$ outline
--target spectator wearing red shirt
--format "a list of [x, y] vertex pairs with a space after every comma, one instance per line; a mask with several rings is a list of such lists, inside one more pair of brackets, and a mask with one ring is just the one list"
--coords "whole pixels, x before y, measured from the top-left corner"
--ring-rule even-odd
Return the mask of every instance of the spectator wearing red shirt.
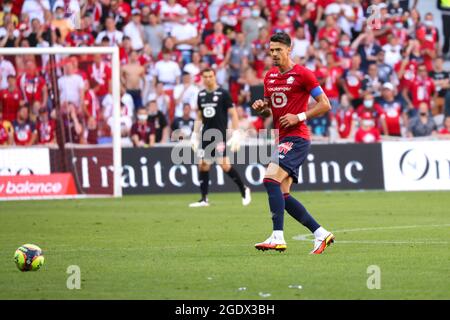
[[129, 54], [130, 54], [133, 49], [132, 48], [131, 41], [130, 37], [126, 36], [124, 36], [121, 44], [119, 47], [119, 57], [121, 65], [124, 65], [128, 63]]
[[334, 17], [335, 16], [329, 15], [325, 18], [325, 26], [320, 29], [318, 33], [318, 38], [319, 40], [324, 39], [328, 39], [331, 44], [335, 46], [337, 46], [339, 41], [339, 36], [341, 31], [339, 27], [336, 25], [336, 21]]
[[219, 12], [220, 21], [224, 24], [224, 33], [227, 33], [229, 29], [237, 32], [241, 32], [241, 5], [236, 4], [236, 0], [226, 0], [226, 3], [220, 7]]
[[336, 112], [335, 117], [337, 129], [338, 134], [340, 138], [344, 139], [352, 137], [354, 134], [356, 123], [357, 115], [356, 115], [347, 95], [343, 95], [341, 98], [341, 102]]
[[391, 31], [392, 36], [399, 40], [399, 44], [404, 47], [407, 43], [409, 37], [408, 34], [407, 30], [404, 28], [404, 24], [401, 17], [398, 17], [393, 19], [393, 27]]
[[410, 117], [415, 115], [420, 104], [420, 103], [424, 102], [428, 105], [431, 105], [431, 102], [435, 100], [437, 94], [434, 83], [433, 79], [428, 75], [427, 68], [423, 65], [419, 65], [417, 75], [408, 88], [403, 89], [403, 96], [407, 103], [409, 108], [408, 114]]
[[421, 48], [426, 66], [428, 71], [431, 71], [433, 67], [432, 63], [437, 54], [439, 47], [439, 33], [434, 20], [432, 13], [427, 13], [425, 16], [424, 22], [417, 28], [416, 33], [416, 39], [420, 42]]
[[344, 91], [350, 100], [353, 107], [359, 106], [362, 102], [360, 94], [363, 78], [364, 80], [364, 73], [360, 70], [361, 62], [361, 57], [357, 54], [351, 58], [351, 64], [350, 69], [346, 70], [345, 71], [341, 80], [341, 85]]
[[84, 97], [84, 109], [87, 110], [88, 115], [88, 118], [93, 118], [97, 121], [100, 120], [101, 116], [101, 107], [100, 102], [97, 95], [96, 96], [95, 90], [91, 87], [90, 89], [86, 91], [86, 93]]
[[395, 90], [394, 86], [390, 83], [384, 83], [382, 89], [382, 93], [381, 97], [378, 101], [378, 104], [383, 108], [384, 112], [382, 116], [385, 120], [387, 128], [387, 135], [391, 136], [395, 136], [399, 137], [402, 136], [402, 132], [401, 128], [403, 123], [406, 123], [406, 114], [401, 100], [395, 97]]
[[381, 137], [379, 129], [376, 126], [375, 121], [371, 116], [370, 112], [365, 112], [362, 116], [360, 122], [360, 126], [355, 135], [355, 143], [375, 143], [380, 141]]
[[110, 12], [114, 14], [115, 16], [116, 24], [117, 28], [122, 29], [129, 21], [131, 17], [132, 12], [131, 7], [128, 3], [123, 0], [111, 0], [110, 5]]
[[402, 51], [402, 60], [395, 65], [394, 69], [400, 82], [398, 86], [398, 90], [403, 94], [403, 90], [409, 87], [411, 83], [416, 77], [417, 70], [419, 63], [414, 59], [410, 59], [410, 58], [414, 43], [410, 41], [406, 49]]
[[231, 41], [224, 35], [223, 30], [223, 24], [220, 22], [216, 22], [214, 25], [214, 33], [206, 37], [205, 42], [208, 49], [208, 52], [212, 59], [213, 63], [217, 65], [220, 68], [224, 67], [228, 63], [230, 56]]
[[14, 75], [8, 75], [8, 86], [6, 89], [0, 90], [0, 108], [3, 112], [3, 119], [5, 120], [12, 121], [16, 118], [17, 112], [22, 101], [22, 96], [20, 91], [17, 87], [16, 78]]
[[181, 5], [174, 0], [168, 0], [166, 1], [161, 3], [160, 16], [162, 20], [165, 30], [169, 34], [173, 26], [177, 21], [180, 15], [186, 12], [186, 9]]
[[375, 122], [375, 127], [377, 128], [381, 127], [386, 135], [388, 132], [384, 115], [384, 111], [382, 107], [377, 103], [376, 103], [373, 94], [367, 93], [364, 97], [363, 103], [356, 109], [356, 113], [361, 120], [365, 114], [369, 113], [371, 117]]
[[148, 114], [146, 108], [140, 108], [137, 112], [137, 118], [136, 122], [132, 125], [131, 130], [131, 139], [135, 147], [152, 147], [155, 143], [155, 129], [153, 125], [148, 121]]
[[187, 12], [187, 22], [195, 27], [200, 36], [203, 32], [207, 23], [208, 23], [208, 19], [203, 19], [200, 12], [197, 4], [193, 1], [189, 1], [186, 6]]
[[168, 37], [163, 40], [162, 50], [158, 53], [157, 60], [164, 60], [164, 56], [167, 52], [170, 56], [170, 59], [178, 64], [180, 64], [182, 60], [182, 56], [181, 52], [176, 49], [176, 46], [175, 41], [173, 37]]
[[297, 7], [291, 6], [291, 1], [289, 0], [280, 0], [280, 6], [274, 10], [276, 12], [281, 10], [285, 11], [288, 17], [291, 21], [293, 24], [299, 17], [299, 11]]
[[22, 146], [30, 146], [34, 144], [37, 140], [37, 131], [34, 123], [29, 120], [29, 105], [22, 105], [18, 110], [16, 119], [12, 123], [14, 131], [14, 141], [15, 145]]
[[282, 10], [281, 10], [277, 12], [277, 19], [275, 23], [272, 26], [271, 30], [272, 34], [280, 32], [284, 32], [292, 36], [294, 35], [294, 26], [286, 11]]
[[255, 70], [258, 78], [261, 78], [264, 70], [264, 60], [267, 55], [269, 47], [269, 33], [266, 27], [260, 30], [259, 37], [252, 43], [253, 63], [253, 67]]
[[25, 65], [27, 70], [17, 79], [19, 88], [25, 101], [31, 105], [36, 101], [39, 101], [43, 106], [47, 106], [48, 95], [46, 82], [44, 78], [38, 74], [36, 63], [32, 60], [28, 60]]
[[342, 68], [336, 63], [334, 54], [331, 52], [326, 53], [327, 65], [327, 71], [326, 75], [325, 84], [322, 88], [328, 97], [332, 106], [331, 112], [334, 114], [339, 104], [339, 81], [342, 76], [343, 72]]
[[56, 124], [55, 120], [49, 117], [48, 109], [46, 107], [42, 107], [39, 111], [39, 115], [36, 127], [37, 127], [38, 139], [38, 144], [54, 144], [56, 140], [55, 137], [56, 128]]
[[110, 66], [106, 62], [102, 60], [102, 55], [94, 55], [94, 63], [89, 67], [88, 71], [88, 75], [92, 84], [94, 85], [93, 89], [101, 101], [105, 95], [108, 94], [109, 87], [109, 83], [111, 80], [111, 76], [112, 72]]
[[95, 40], [93, 36], [91, 31], [90, 31], [86, 21], [87, 20], [85, 17], [80, 20], [80, 28], [78, 29], [71, 30], [67, 35], [65, 39], [66, 42], [69, 46], [74, 47], [89, 46], [93, 46]]

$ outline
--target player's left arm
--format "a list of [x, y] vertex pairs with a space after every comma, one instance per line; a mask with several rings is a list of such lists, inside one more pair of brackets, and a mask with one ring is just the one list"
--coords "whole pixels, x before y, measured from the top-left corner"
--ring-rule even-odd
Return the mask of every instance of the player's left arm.
[[297, 114], [286, 114], [280, 118], [280, 123], [281, 127], [288, 127], [296, 125], [303, 121], [320, 116], [326, 113], [331, 110], [331, 105], [328, 98], [319, 86], [312, 90], [317, 90], [317, 95], [314, 95], [314, 92], [312, 93], [313, 97], [317, 102], [308, 110], [304, 112]]
[[233, 152], [239, 151], [240, 147], [240, 140], [241, 140], [239, 128], [239, 120], [237, 111], [233, 103], [229, 94], [227, 94], [226, 99], [228, 107], [228, 115], [230, 116], [231, 120], [232, 131], [232, 135], [230, 139], [227, 143], [228, 146], [230, 146], [230, 150]]
[[231, 127], [233, 130], [234, 131], [239, 129], [239, 120], [236, 108], [233, 106], [228, 109], [228, 113], [231, 119]]

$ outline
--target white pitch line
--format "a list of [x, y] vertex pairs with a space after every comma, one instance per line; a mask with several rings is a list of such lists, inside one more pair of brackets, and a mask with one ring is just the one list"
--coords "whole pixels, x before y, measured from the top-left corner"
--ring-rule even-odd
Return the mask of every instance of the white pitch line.
[[[338, 243], [343, 243], [352, 244], [356, 243], [371, 244], [449, 244], [449, 241], [436, 241], [420, 240], [416, 241], [392, 240], [334, 240]], [[442, 227], [450, 227], [450, 224], [434, 224], [432, 225], [420, 225], [402, 226], [380, 227], [355, 228], [351, 229], [345, 229], [333, 231], [333, 233], [354, 232], [384, 230], [407, 229], [433, 227], [431, 228]], [[310, 242], [314, 240], [312, 238], [311, 240], [312, 234], [301, 234], [293, 237], [294, 240]]]

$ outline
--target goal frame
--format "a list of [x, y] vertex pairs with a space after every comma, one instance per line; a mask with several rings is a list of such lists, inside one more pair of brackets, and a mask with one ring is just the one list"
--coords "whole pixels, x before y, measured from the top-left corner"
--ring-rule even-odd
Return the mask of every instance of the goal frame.
[[29, 48], [0, 48], [0, 55], [6, 56], [7, 55], [52, 55], [61, 54], [65, 55], [96, 54], [107, 54], [111, 55], [111, 69], [112, 73], [111, 77], [112, 85], [113, 107], [113, 128], [112, 132], [113, 164], [113, 182], [113, 197], [122, 197], [121, 175], [122, 171], [121, 137], [120, 128], [120, 89], [121, 85], [120, 80], [120, 67], [119, 48], [115, 46], [113, 47], [46, 47], [39, 48], [35, 47]]

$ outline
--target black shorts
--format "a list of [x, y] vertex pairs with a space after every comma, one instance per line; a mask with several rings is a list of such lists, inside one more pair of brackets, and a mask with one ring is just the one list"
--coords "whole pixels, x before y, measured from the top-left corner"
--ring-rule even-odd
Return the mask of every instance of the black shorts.
[[216, 160], [218, 158], [222, 158], [226, 156], [226, 142], [225, 140], [211, 141], [204, 141], [202, 140], [201, 144], [201, 148], [198, 152], [198, 156], [202, 159], [212, 161]]
[[299, 168], [303, 163], [307, 156], [309, 152], [310, 146], [310, 141], [300, 137], [285, 137], [279, 142], [278, 147], [272, 155], [271, 162], [276, 164], [288, 173], [293, 179], [294, 183], [298, 183]]

